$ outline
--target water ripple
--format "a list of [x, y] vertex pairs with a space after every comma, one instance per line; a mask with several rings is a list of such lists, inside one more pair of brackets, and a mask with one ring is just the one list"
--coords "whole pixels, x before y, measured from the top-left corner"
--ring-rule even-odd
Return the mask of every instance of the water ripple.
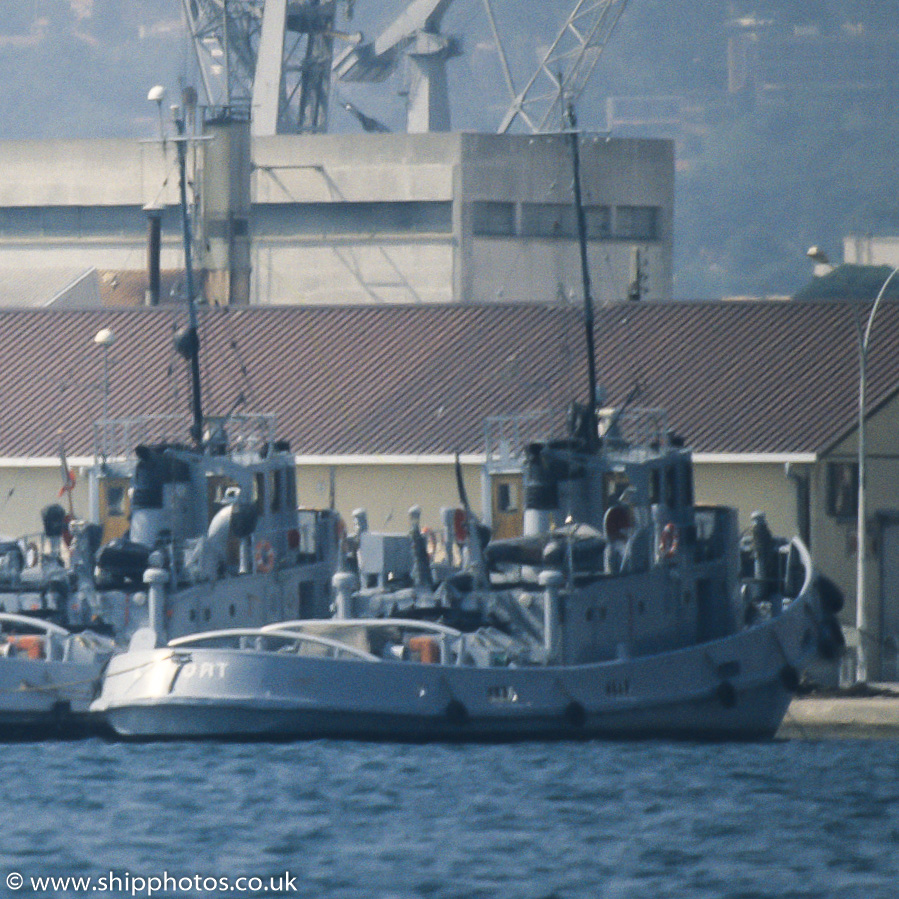
[[[298, 892], [256, 892], [260, 895], [369, 899], [451, 899], [500, 896], [515, 899], [626, 899], [675, 895], [735, 899], [829, 896], [838, 899], [892, 899], [899, 876], [899, 757], [893, 743], [806, 742], [716, 746], [656, 742], [499, 746], [389, 746], [321, 741], [279, 745], [171, 744], [142, 746], [93, 741], [4, 746], [0, 766], [7, 801], [0, 812], [0, 845], [6, 871], [63, 876], [129, 872], [133, 876], [296, 876]], [[57, 899], [80, 894], [58, 890]]]

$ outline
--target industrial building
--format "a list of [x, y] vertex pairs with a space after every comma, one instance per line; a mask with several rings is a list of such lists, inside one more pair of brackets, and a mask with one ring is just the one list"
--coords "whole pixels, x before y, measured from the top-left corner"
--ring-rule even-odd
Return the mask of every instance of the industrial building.
[[[456, 133], [332, 135], [278, 135], [250, 138], [248, 123], [212, 121], [189, 147], [189, 179], [195, 190], [196, 259], [206, 300], [212, 304], [507, 302], [568, 302], [581, 297], [581, 280], [572, 190], [572, 165], [569, 135], [495, 135]], [[11, 282], [29, 283], [35, 270], [67, 272], [78, 293], [67, 305], [89, 304], [91, 278], [145, 270], [155, 222], [159, 225], [162, 270], [183, 269], [176, 157], [173, 141], [86, 140], [0, 143], [0, 268]], [[615, 302], [631, 296], [663, 301], [671, 298], [674, 154], [671, 141], [586, 136], [580, 144], [581, 176], [587, 225], [590, 273], [597, 302]], [[67, 298], [58, 276], [45, 302]], [[12, 293], [0, 304], [18, 305]]]

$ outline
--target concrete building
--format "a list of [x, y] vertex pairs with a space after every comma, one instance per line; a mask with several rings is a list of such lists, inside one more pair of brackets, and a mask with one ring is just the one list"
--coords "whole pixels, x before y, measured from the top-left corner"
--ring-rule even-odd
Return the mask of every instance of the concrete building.
[[899, 266], [899, 236], [876, 236], [868, 234], [865, 235], [850, 235], [843, 238], [843, 263], [874, 266]]
[[[240, 161], [250, 143], [220, 124], [207, 127], [211, 139], [191, 146], [188, 163], [189, 181], [200, 186], [197, 261], [211, 303], [227, 297], [222, 267], [230, 243], [233, 263], [240, 268], [232, 301], [259, 304], [311, 303], [552, 302], [580, 297], [581, 283], [573, 203], [571, 158], [567, 136], [458, 134], [284, 135], [253, 139], [251, 171]], [[23, 273], [46, 267], [121, 272], [147, 270], [148, 209], [161, 209], [161, 268], [183, 268], [176, 157], [172, 142], [94, 141], [0, 142], [0, 270]], [[642, 298], [667, 301], [672, 296], [673, 143], [587, 136], [580, 150], [592, 283], [598, 301], [624, 300], [638, 280]]]

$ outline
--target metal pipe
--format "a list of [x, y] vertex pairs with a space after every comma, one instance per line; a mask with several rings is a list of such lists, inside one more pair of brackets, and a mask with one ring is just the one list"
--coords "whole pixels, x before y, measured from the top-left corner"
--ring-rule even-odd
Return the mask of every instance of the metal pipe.
[[148, 280], [147, 305], [157, 306], [160, 301], [160, 283], [161, 227], [162, 210], [157, 208], [147, 208], [148, 222]]
[[543, 569], [538, 576], [538, 583], [543, 589], [543, 608], [544, 616], [543, 627], [544, 649], [546, 654], [547, 662], [557, 662], [560, 639], [558, 628], [559, 614], [559, 592], [564, 581], [563, 573], [553, 569]]

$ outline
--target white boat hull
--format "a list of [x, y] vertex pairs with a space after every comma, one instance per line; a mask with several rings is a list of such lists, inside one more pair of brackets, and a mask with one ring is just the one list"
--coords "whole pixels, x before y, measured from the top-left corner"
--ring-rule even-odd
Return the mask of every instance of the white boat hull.
[[89, 714], [89, 707], [95, 696], [103, 665], [99, 662], [79, 662], [36, 660], [25, 658], [4, 658], [0, 663], [0, 741], [51, 736], [67, 737], [83, 735], [98, 725], [96, 717]]
[[816, 652], [818, 626], [811, 600], [801, 597], [782, 615], [728, 637], [670, 652], [585, 665], [494, 667], [337, 659], [233, 648], [165, 648], [119, 655], [109, 663], [100, 697], [93, 707], [121, 737], [141, 739], [204, 738], [345, 738], [415, 741], [493, 741], [660, 736], [699, 739], [756, 739], [773, 737], [783, 718], [802, 668]]

